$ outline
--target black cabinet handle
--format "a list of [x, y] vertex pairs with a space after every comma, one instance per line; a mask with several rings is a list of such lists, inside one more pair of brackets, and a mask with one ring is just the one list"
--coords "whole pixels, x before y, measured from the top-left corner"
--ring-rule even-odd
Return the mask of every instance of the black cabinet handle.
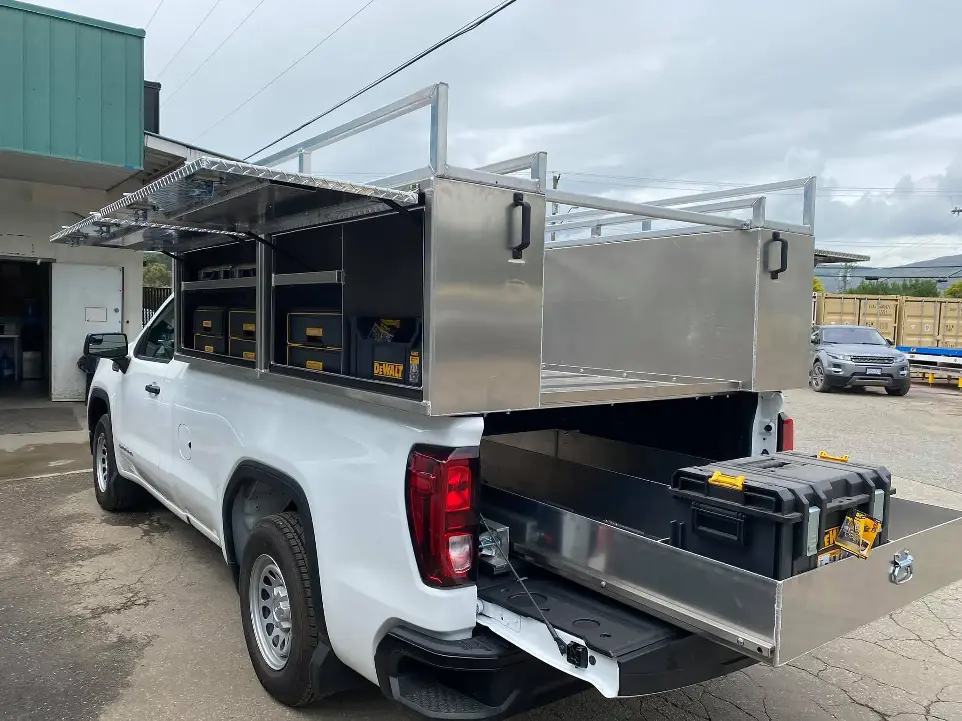
[[152, 383], [145, 386], [145, 391], [153, 395], [159, 395], [161, 391], [159, 386], [153, 383]]
[[530, 203], [524, 200], [524, 193], [515, 193], [513, 197], [513, 207], [521, 207], [522, 212], [521, 241], [519, 245], [512, 247], [512, 255], [513, 259], [518, 260], [522, 259], [523, 251], [527, 249], [530, 245], [531, 239], [531, 215], [532, 211]]
[[777, 279], [779, 275], [787, 270], [788, 264], [788, 241], [781, 237], [780, 232], [774, 230], [771, 240], [766, 244], [770, 246], [777, 243], [780, 244], [780, 264], [778, 268], [770, 271], [770, 276], [773, 280]]

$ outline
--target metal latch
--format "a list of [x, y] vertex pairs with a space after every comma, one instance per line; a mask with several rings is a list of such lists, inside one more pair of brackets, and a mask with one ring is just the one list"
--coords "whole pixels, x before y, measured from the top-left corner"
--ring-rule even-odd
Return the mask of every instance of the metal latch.
[[811, 556], [816, 555], [819, 549], [820, 532], [820, 509], [811, 505], [808, 510], [808, 516], [806, 522], [805, 534], [806, 544], [806, 555]]
[[488, 519], [486, 523], [486, 530], [479, 535], [479, 561], [494, 575], [510, 570], [507, 558], [510, 548], [509, 543], [510, 539], [508, 526]]
[[914, 558], [908, 549], [903, 549], [894, 555], [889, 574], [889, 580], [894, 584], [901, 585], [911, 580], [914, 574], [913, 566], [914, 564]]

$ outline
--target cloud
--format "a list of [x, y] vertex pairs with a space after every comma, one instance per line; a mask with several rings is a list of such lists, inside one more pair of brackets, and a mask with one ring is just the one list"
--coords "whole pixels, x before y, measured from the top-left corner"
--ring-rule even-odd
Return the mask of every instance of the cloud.
[[[561, 187], [572, 191], [647, 197], [721, 187], [724, 182], [753, 183], [817, 173], [823, 188], [817, 212], [818, 245], [879, 255], [901, 253], [914, 259], [938, 254], [959, 238], [960, 219], [948, 211], [962, 200], [962, 60], [957, 51], [962, 2], [937, 0], [909, 4], [899, 0], [809, 0], [803, 3], [697, 0], [675, 3], [646, 0], [520, 0], [483, 27], [453, 43], [291, 140], [306, 137], [441, 79], [451, 84], [451, 163], [476, 166], [506, 156], [546, 149], [551, 169], [566, 171]], [[421, 0], [411, 3], [377, 0], [345, 28], [256, 99], [201, 138], [201, 145], [242, 157], [350, 93], [495, 4], [493, 0]], [[162, 132], [190, 141], [286, 67], [362, 5], [361, 0], [333, 4], [286, 0], [267, 0], [252, 17], [162, 110]], [[426, 112], [323, 153], [314, 166], [333, 170], [397, 172], [426, 164]], [[166, 0], [149, 30], [146, 49], [147, 76], [161, 69], [215, 0]], [[161, 79], [166, 93], [180, 84], [258, 1], [232, 0], [221, 4]], [[142, 26], [155, 6], [114, 0], [45, 0], [55, 7]], [[898, 188], [863, 193], [829, 188]], [[575, 176], [574, 172], [620, 177]]]

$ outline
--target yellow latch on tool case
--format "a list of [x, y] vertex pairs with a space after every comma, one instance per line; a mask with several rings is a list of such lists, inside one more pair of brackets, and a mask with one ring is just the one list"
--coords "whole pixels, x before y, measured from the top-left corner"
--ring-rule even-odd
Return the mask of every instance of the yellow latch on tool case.
[[820, 451], [817, 457], [822, 460], [832, 461], [834, 462], [845, 463], [849, 462], [849, 455], [834, 456], [824, 451]]
[[715, 470], [708, 480], [710, 484], [716, 485], [740, 491], [744, 490], [745, 480], [745, 476], [733, 476], [722, 473], [721, 471]]

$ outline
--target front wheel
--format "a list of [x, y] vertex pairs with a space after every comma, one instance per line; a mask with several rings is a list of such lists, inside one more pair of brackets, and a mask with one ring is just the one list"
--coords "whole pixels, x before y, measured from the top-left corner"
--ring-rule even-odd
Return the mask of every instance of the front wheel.
[[817, 392], [822, 393], [828, 392], [830, 389], [826, 380], [824, 368], [820, 361], [816, 361], [813, 366], [810, 375], [810, 384], [812, 389]]
[[109, 415], [103, 414], [95, 426], [93, 446], [93, 473], [96, 499], [102, 509], [112, 512], [121, 512], [137, 510], [144, 506], [147, 494], [140, 486], [120, 475], [117, 469], [112, 434], [112, 428]]
[[282, 703], [295, 707], [310, 703], [317, 695], [311, 680], [310, 662], [319, 639], [319, 634], [303, 528], [298, 514], [285, 512], [265, 517], [256, 524], [245, 549], [240, 571], [240, 600], [244, 636], [253, 667], [260, 682], [270, 695]]
[[900, 386], [890, 387], [886, 387], [885, 390], [887, 394], [897, 396], [905, 396], [909, 391], [911, 386], [910, 382]]

